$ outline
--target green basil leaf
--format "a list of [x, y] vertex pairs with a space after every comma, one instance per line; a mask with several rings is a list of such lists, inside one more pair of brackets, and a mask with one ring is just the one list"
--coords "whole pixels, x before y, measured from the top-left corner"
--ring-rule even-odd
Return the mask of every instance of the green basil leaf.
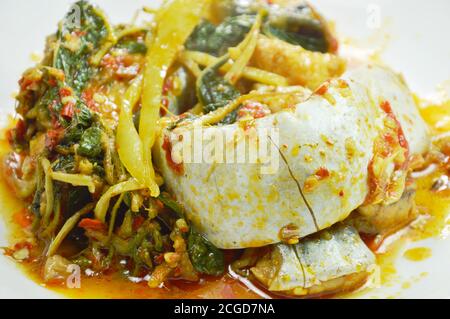
[[255, 17], [254, 15], [241, 15], [239, 16], [229, 17], [222, 23], [216, 27], [208, 21], [205, 21], [198, 25], [186, 42], [185, 46], [188, 50], [205, 52], [218, 57], [227, 53], [228, 48], [238, 45], [244, 38], [251, 28], [254, 23]]
[[197, 232], [191, 227], [188, 237], [188, 251], [191, 262], [195, 269], [200, 273], [216, 276], [223, 274], [225, 269], [224, 256], [222, 251], [216, 247], [203, 236]]
[[[228, 59], [228, 55], [225, 55], [214, 65], [205, 69], [202, 73], [197, 81], [197, 95], [199, 100], [202, 104], [204, 113], [208, 113], [216, 110], [221, 107], [223, 107], [240, 96], [240, 92], [230, 83], [226, 81], [223, 77], [219, 75], [217, 71]], [[228, 124], [233, 123], [236, 119], [236, 114], [230, 113], [222, 123], [223, 124]]]
[[101, 137], [102, 133], [101, 129], [95, 127], [91, 127], [83, 132], [79, 145], [78, 154], [88, 157], [93, 158], [100, 156], [102, 152]]

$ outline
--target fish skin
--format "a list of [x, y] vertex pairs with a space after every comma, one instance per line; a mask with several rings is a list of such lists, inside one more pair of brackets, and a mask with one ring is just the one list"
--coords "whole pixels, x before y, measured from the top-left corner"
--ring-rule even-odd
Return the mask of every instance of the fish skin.
[[[351, 212], [363, 204], [369, 191], [367, 167], [373, 155], [373, 142], [384, 127], [383, 120], [385, 115], [379, 106], [381, 101], [388, 99], [394, 112], [402, 125], [412, 154], [421, 154], [428, 149], [429, 142], [428, 131], [418, 112], [410, 91], [394, 72], [384, 67], [373, 65], [366, 65], [349, 71], [340, 79], [331, 80], [325, 95], [313, 94], [305, 101], [297, 104], [293, 110], [286, 110], [255, 120], [257, 138], [262, 139], [266, 128], [277, 128], [279, 133], [278, 145], [286, 160], [287, 164], [278, 156], [279, 167], [275, 174], [261, 174], [261, 164], [189, 163], [183, 159], [183, 175], [178, 175], [168, 164], [165, 152], [162, 147], [167, 129], [158, 136], [154, 154], [156, 165], [164, 178], [166, 186], [186, 209], [188, 219], [217, 247], [227, 249], [259, 247], [280, 242], [280, 230], [289, 225], [298, 227], [298, 236], [301, 238], [326, 228], [348, 217]], [[304, 189], [306, 180], [322, 167], [330, 171], [330, 176], [320, 181], [315, 188], [305, 194], [316, 219], [316, 223], [299, 193], [298, 185]], [[236, 124], [203, 128], [207, 134], [242, 134], [243, 130]], [[188, 125], [172, 130], [174, 148], [180, 142], [178, 136], [191, 132]], [[347, 140], [352, 142], [352, 155], [348, 151]], [[238, 139], [233, 146], [236, 150], [243, 141]], [[342, 80], [348, 85], [348, 89], [342, 89]], [[301, 151], [293, 152], [298, 146]]]
[[[305, 238], [295, 245], [280, 244], [274, 245], [273, 250], [267, 255], [261, 258], [259, 262], [251, 270], [258, 280], [264, 284], [270, 291], [289, 294], [306, 295], [319, 292], [325, 294], [341, 289], [335, 285], [329, 285], [334, 280], [357, 274], [362, 274], [351, 284], [355, 287], [362, 284], [367, 278], [371, 269], [376, 261], [375, 256], [367, 247], [361, 239], [356, 229], [349, 225], [337, 224], [329, 229]], [[344, 285], [346, 280], [343, 280], [338, 286]], [[272, 278], [267, 278], [267, 274], [272, 274]], [[273, 270], [268, 271], [267, 267], [273, 267]], [[329, 291], [330, 287], [334, 291]]]
[[415, 185], [406, 188], [400, 200], [392, 204], [386, 205], [379, 204], [373, 205], [361, 206], [346, 219], [346, 222], [354, 226], [358, 231], [360, 233], [371, 235], [381, 235], [383, 238], [393, 233], [406, 226], [418, 217], [419, 213], [415, 203], [415, 198], [416, 190]]

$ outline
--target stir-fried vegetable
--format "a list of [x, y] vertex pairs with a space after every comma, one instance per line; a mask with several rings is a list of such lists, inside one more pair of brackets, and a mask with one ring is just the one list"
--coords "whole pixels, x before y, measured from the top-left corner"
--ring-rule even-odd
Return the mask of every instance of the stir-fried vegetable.
[[[216, 247], [207, 239], [198, 232], [191, 225], [187, 238], [187, 247], [190, 259], [194, 267], [198, 272], [210, 275], [218, 276], [224, 272], [224, 257], [223, 252]], [[181, 205], [165, 193], [161, 193], [158, 198], [163, 202], [165, 206], [169, 208], [176, 213], [181, 218], [185, 218], [184, 210]]]
[[188, 251], [193, 265], [196, 270], [201, 273], [218, 276], [224, 272], [224, 258], [223, 253], [203, 236], [191, 229], [188, 238]]
[[101, 138], [102, 132], [99, 128], [95, 127], [91, 127], [86, 130], [82, 133], [81, 139], [79, 143], [79, 147], [77, 150], [78, 154], [88, 157], [94, 158], [100, 156], [102, 152]]
[[[288, 85], [286, 78], [277, 74], [249, 66], [245, 66], [242, 71], [242, 77], [249, 80], [254, 81], [258, 83], [275, 86], [279, 86], [283, 87]], [[197, 63], [202, 66], [206, 66], [213, 65], [217, 63], [219, 59], [211, 55], [201, 52], [190, 51], [186, 51], [182, 53], [181, 58], [182, 62], [187, 63]], [[232, 65], [228, 60], [219, 70], [224, 73], [229, 71]]]
[[305, 49], [312, 51], [316, 51], [325, 53], [334, 50], [328, 36], [326, 27], [321, 19], [315, 15], [314, 11], [308, 6], [306, 5], [302, 7], [298, 7], [292, 12], [285, 9], [279, 10], [282, 12], [273, 12], [269, 20], [264, 26], [263, 30], [266, 35], [271, 36], [292, 44], [301, 46]]
[[[208, 129], [241, 130], [246, 134], [259, 118], [270, 117], [276, 119], [282, 110], [282, 116], [290, 117], [298, 104], [314, 97], [313, 90], [325, 81], [341, 75], [345, 66], [344, 60], [335, 54], [336, 45], [325, 22], [312, 7], [302, 1], [171, 0], [165, 1], [159, 10], [144, 10], [154, 16], [150, 23], [111, 26], [102, 11], [85, 1], [75, 3], [55, 33], [48, 40], [44, 59], [39, 65], [25, 72], [20, 82], [17, 109], [19, 120], [7, 136], [13, 151], [8, 160], [10, 178], [17, 193], [29, 203], [28, 211], [33, 223], [25, 227], [33, 232], [35, 242], [44, 247], [35, 259], [44, 266], [45, 280], [61, 280], [67, 276], [67, 265], [76, 264], [97, 274], [116, 272], [140, 281], [147, 280], [150, 288], [161, 287], [167, 280], [176, 279], [198, 282], [202, 275], [217, 276], [223, 275], [229, 262], [221, 248], [231, 248], [214, 241], [214, 236], [180, 204], [189, 205], [171, 181], [160, 159], [172, 159], [171, 142], [159, 145], [166, 132], [174, 133], [196, 126], [215, 126]], [[280, 144], [279, 152], [302, 194], [307, 187], [299, 183], [290, 168], [302, 162], [288, 163], [283, 154], [296, 154]], [[215, 185], [224, 213], [228, 204], [225, 198], [220, 198], [221, 182], [216, 180]], [[301, 240], [295, 233], [291, 238], [279, 237], [290, 244]], [[178, 178], [191, 178], [184, 169], [176, 171]], [[31, 260], [27, 250], [16, 254], [23, 260]], [[190, 166], [188, 162], [170, 166], [177, 169]], [[346, 93], [344, 84], [338, 87], [344, 99]], [[253, 247], [260, 245], [259, 239], [247, 244]], [[205, 173], [209, 179], [216, 167]], [[287, 228], [289, 236], [298, 228]], [[239, 199], [239, 194], [230, 194], [229, 198]], [[79, 21], [73, 21], [73, 14], [79, 14]], [[233, 227], [226, 223], [218, 227]], [[255, 256], [261, 251], [254, 249]]]
[[98, 220], [104, 222], [111, 198], [120, 194], [131, 191], [142, 189], [144, 186], [138, 182], [134, 178], [129, 180], [115, 185], [109, 188], [107, 192], [104, 193], [97, 203], [95, 210], [95, 215]]
[[228, 55], [226, 55], [215, 64], [205, 69], [197, 81], [197, 95], [203, 106], [203, 112], [208, 113], [226, 105], [226, 104], [235, 99], [241, 94], [233, 85], [217, 74], [217, 69], [221, 67], [228, 59]]
[[227, 54], [228, 48], [238, 45], [244, 38], [254, 23], [255, 17], [251, 15], [242, 15], [240, 16], [232, 17], [228, 18], [222, 23], [216, 27], [212, 23], [205, 21], [198, 25], [186, 42], [185, 46], [188, 50], [204, 52], [217, 57]]
[[[85, 1], [80, 1], [75, 3], [71, 10], [65, 18], [57, 35], [58, 39], [58, 48], [55, 55], [54, 66], [59, 69], [63, 70], [68, 84], [79, 93], [80, 93], [90, 79], [95, 74], [95, 69], [89, 63], [89, 58], [94, 52], [95, 48], [97, 48], [110, 37], [110, 31], [108, 27], [108, 23], [97, 9]], [[74, 23], [74, 14], [79, 14], [78, 20], [79, 26]]]
[[87, 205], [82, 209], [71, 216], [65, 223], [55, 238], [52, 242], [47, 251], [47, 256], [51, 256], [55, 254], [58, 249], [61, 245], [63, 240], [66, 238], [70, 231], [74, 229], [76, 225], [82, 216], [90, 212], [92, 209], [94, 205], [92, 203]]
[[134, 106], [136, 105], [140, 96], [142, 88], [142, 76], [138, 76], [133, 82], [127, 90], [121, 106], [121, 111], [118, 124], [116, 137], [117, 139], [117, 147], [120, 158], [123, 164], [133, 177], [137, 179], [142, 185], [152, 185], [153, 182], [149, 173], [144, 165], [144, 155], [143, 146], [133, 122], [132, 114]]
[[[144, 74], [144, 80], [142, 98], [142, 108], [140, 116], [139, 133], [143, 145], [144, 161], [142, 168], [147, 170], [146, 174], [149, 174], [150, 178], [146, 186], [150, 189], [151, 195], [155, 197], [159, 195], [159, 190], [157, 185], [154, 181], [155, 175], [152, 163], [151, 149], [154, 143], [157, 129], [156, 128], [160, 112], [161, 96], [165, 77], [168, 69], [175, 59], [178, 53], [180, 46], [182, 46], [200, 20], [206, 3], [205, 1], [197, 1], [193, 3], [185, 0], [175, 0], [167, 6], [161, 9], [157, 17], [158, 27], [155, 37], [149, 50], [146, 57], [146, 68]], [[175, 16], [178, 19], [170, 19]]]
[[279, 0], [267, 1], [217, 0], [213, 0], [213, 14], [219, 17], [228, 16], [237, 16], [245, 14], [253, 14], [260, 10], [265, 10], [268, 16], [264, 25], [263, 30], [264, 34], [277, 38], [292, 44], [301, 46], [305, 49], [312, 51], [323, 52], [335, 52], [337, 48], [336, 40], [333, 38], [325, 21], [306, 1], [300, 0], [287, 1]]
[[230, 70], [226, 73], [225, 80], [226, 80], [233, 84], [237, 82], [241, 76], [245, 67], [249, 62], [252, 56], [257, 44], [257, 39], [261, 25], [262, 18], [262, 14], [260, 12], [256, 18], [254, 23], [248, 34], [238, 46], [234, 48], [229, 48], [230, 57], [235, 61]]

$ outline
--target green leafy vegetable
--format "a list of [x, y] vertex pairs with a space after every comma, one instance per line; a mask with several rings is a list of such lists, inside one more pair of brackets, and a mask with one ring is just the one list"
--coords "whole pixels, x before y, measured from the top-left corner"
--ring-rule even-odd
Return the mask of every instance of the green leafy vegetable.
[[165, 96], [169, 102], [167, 107], [171, 113], [178, 115], [184, 113], [191, 108], [198, 102], [195, 91], [196, 79], [185, 67], [181, 66], [173, 69], [175, 70], [170, 74], [168, 79], [173, 83], [170, 85]]
[[92, 113], [87, 107], [87, 106], [80, 102], [79, 101], [78, 107], [78, 111], [75, 116], [75, 117], [77, 124], [81, 125], [85, 127], [89, 127], [92, 123], [93, 117]]
[[276, 3], [251, 1], [233, 0], [213, 0], [213, 6], [214, 14], [219, 17], [230, 16], [240, 16], [244, 14], [253, 14], [261, 10], [267, 11], [268, 15], [266, 23], [264, 24], [263, 31], [265, 35], [277, 38], [294, 45], [298, 45], [310, 51], [327, 52], [334, 51], [330, 42], [331, 37], [327, 26], [320, 16], [306, 1], [292, 1], [282, 5]]
[[89, 58], [101, 45], [107, 39], [108, 33], [107, 23], [94, 7], [85, 1], [78, 1], [73, 5], [71, 10], [64, 19], [60, 29], [57, 34], [58, 42], [59, 46], [56, 53], [54, 66], [64, 71], [66, 77], [66, 81], [78, 94], [82, 91], [95, 72], [95, 68], [90, 65]]
[[[220, 76], [217, 71], [228, 59], [228, 55], [225, 55], [214, 65], [205, 69], [197, 81], [197, 95], [199, 100], [202, 104], [204, 113], [208, 113], [226, 105], [230, 102], [240, 96], [240, 92], [230, 83]], [[226, 115], [228, 116], [220, 123], [225, 124], [233, 123], [236, 119], [236, 111]]]
[[92, 201], [92, 197], [87, 187], [71, 187], [68, 193], [67, 208], [66, 206], [65, 212], [67, 213], [66, 215], [70, 216], [74, 214], [76, 212], [80, 210], [90, 202]]
[[78, 152], [80, 155], [93, 158], [100, 156], [102, 152], [102, 148], [101, 139], [102, 133], [101, 129], [96, 127], [91, 127], [83, 132], [79, 145]]
[[65, 156], [60, 156], [57, 161], [54, 162], [52, 166], [53, 171], [59, 171], [67, 173], [74, 173], [76, 164], [75, 165], [75, 160], [73, 155], [67, 155]]
[[73, 144], [77, 143], [81, 140], [83, 133], [85, 129], [91, 126], [94, 120], [92, 112], [80, 101], [78, 100], [76, 108], [78, 109], [74, 116], [70, 124], [66, 129], [63, 141], [63, 143], [68, 144]]
[[205, 52], [218, 57], [227, 53], [228, 48], [238, 45], [244, 38], [254, 23], [255, 16], [251, 15], [239, 15], [241, 16], [229, 17], [222, 23], [216, 27], [208, 21], [205, 21], [198, 25], [186, 42], [185, 46], [188, 50]]
[[188, 251], [192, 264], [197, 271], [201, 273], [211, 275], [218, 276], [223, 274], [225, 268], [224, 263], [224, 259], [223, 252], [216, 247], [204, 237], [191, 228], [188, 238]]
[[306, 3], [298, 4], [291, 6], [269, 6], [269, 18], [264, 28], [264, 33], [270, 36], [273, 36], [287, 42], [295, 45], [299, 45], [308, 50], [313, 51], [326, 52], [330, 51], [329, 34], [327, 26], [319, 14], [315, 12], [311, 6]]
[[[191, 262], [196, 270], [201, 273], [218, 276], [224, 272], [224, 259], [223, 252], [212, 244], [211, 242], [195, 230], [195, 228], [191, 225], [187, 240], [188, 244], [188, 251]], [[158, 199], [167, 207], [173, 211], [181, 218], [185, 218], [184, 208], [176, 201], [171, 198], [169, 194], [163, 192], [159, 195]]]
[[136, 54], [146, 54], [147, 52], [147, 47], [145, 43], [132, 39], [124, 39], [118, 43], [117, 47], [125, 49], [129, 52], [127, 53]]
[[[298, 45], [308, 50], [312, 51], [316, 51], [324, 53], [328, 52], [329, 46], [325, 33], [321, 30], [318, 27], [313, 21], [302, 21], [300, 19], [298, 24], [294, 24], [289, 28], [282, 28], [274, 26], [270, 23], [266, 23], [263, 28], [264, 34], [269, 36], [274, 37], [294, 45]], [[291, 27], [294, 31], [288, 31]]]
[[177, 214], [179, 218], [185, 218], [185, 215], [183, 207], [176, 201], [173, 199], [172, 199], [170, 195], [164, 192], [162, 192], [158, 197], [159, 200], [167, 207]]

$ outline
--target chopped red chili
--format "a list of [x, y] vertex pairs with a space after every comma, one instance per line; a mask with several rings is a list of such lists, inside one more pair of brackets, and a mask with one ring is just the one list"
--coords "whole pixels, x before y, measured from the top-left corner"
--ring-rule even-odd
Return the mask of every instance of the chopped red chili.
[[168, 135], [164, 136], [164, 141], [162, 147], [166, 154], [166, 159], [168, 164], [170, 168], [176, 172], [177, 174], [182, 175], [184, 172], [184, 168], [183, 163], [175, 163], [172, 158], [171, 154], [172, 150], [172, 145], [169, 137], [167, 136]]
[[325, 168], [324, 167], [320, 167], [315, 173], [316, 176], [320, 178], [318, 179], [324, 179], [330, 176], [330, 172]]
[[100, 220], [88, 218], [83, 218], [78, 225], [80, 227], [86, 229], [98, 231], [102, 231], [106, 229], [106, 225], [102, 222]]

